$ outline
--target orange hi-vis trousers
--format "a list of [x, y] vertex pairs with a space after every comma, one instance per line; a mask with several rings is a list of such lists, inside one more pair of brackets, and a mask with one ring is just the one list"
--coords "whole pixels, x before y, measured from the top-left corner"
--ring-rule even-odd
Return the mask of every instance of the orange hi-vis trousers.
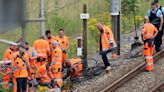
[[148, 42], [145, 42], [144, 45], [144, 51], [143, 51], [146, 64], [146, 70], [148, 71], [152, 71], [154, 69], [153, 62], [153, 57], [154, 49], [154, 45], [150, 46], [149, 47]]

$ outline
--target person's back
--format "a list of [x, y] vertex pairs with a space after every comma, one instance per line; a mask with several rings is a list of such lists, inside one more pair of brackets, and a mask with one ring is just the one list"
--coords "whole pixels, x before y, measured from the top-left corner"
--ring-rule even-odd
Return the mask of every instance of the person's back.
[[[77, 73], [76, 77], [77, 75], [77, 77], [81, 77], [82, 75], [83, 66], [80, 58], [76, 58], [78, 59], [70, 59], [70, 64], [71, 68], [75, 68], [76, 66], [76, 69], [75, 69]], [[72, 74], [73, 75], [76, 73]]]
[[154, 38], [155, 33], [158, 31], [154, 25], [150, 23], [145, 23], [143, 27], [142, 33], [143, 35], [144, 40], [145, 39], [149, 39]]
[[49, 45], [47, 41], [43, 39], [39, 39], [35, 41], [33, 45], [34, 48], [36, 49], [38, 57], [47, 58], [50, 51], [50, 49]]

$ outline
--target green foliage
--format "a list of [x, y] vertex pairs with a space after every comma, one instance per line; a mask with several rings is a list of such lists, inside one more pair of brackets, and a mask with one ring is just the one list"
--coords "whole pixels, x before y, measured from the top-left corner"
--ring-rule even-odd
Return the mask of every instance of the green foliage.
[[3, 87], [3, 84], [0, 84], [0, 92], [12, 92], [12, 88], [10, 88], [8, 89]]
[[46, 27], [47, 29], [51, 29], [53, 31], [57, 34], [59, 29], [62, 28], [64, 28], [68, 23], [68, 21], [63, 19], [63, 18], [60, 17], [56, 15], [50, 15], [45, 17], [48, 19], [46, 23]]
[[136, 13], [138, 11], [138, 7], [139, 3], [138, 0], [122, 0], [121, 5], [122, 3], [121, 7], [123, 15], [127, 16], [131, 16], [135, 10]]
[[76, 55], [77, 48], [76, 50], [77, 46], [76, 39], [71, 39], [70, 42], [70, 49], [69, 47], [67, 54], [68, 52], [68, 58], [74, 58]]

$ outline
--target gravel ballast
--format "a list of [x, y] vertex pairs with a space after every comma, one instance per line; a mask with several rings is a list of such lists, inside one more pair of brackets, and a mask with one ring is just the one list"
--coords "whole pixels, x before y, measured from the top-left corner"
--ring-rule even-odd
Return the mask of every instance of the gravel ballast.
[[162, 59], [155, 64], [154, 63], [155, 68], [154, 66], [154, 71], [152, 72], [143, 72], [138, 75], [134, 78], [125, 84], [123, 85], [114, 92], [149, 92], [150, 90], [151, 89], [160, 83], [162, 82], [160, 81], [164, 81], [164, 58]]

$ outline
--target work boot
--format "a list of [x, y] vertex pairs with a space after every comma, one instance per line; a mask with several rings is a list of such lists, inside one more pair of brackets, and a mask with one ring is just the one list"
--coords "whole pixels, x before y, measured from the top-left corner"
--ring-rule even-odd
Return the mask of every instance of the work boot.
[[111, 70], [111, 66], [107, 66], [106, 68], [106, 72], [107, 71]]

